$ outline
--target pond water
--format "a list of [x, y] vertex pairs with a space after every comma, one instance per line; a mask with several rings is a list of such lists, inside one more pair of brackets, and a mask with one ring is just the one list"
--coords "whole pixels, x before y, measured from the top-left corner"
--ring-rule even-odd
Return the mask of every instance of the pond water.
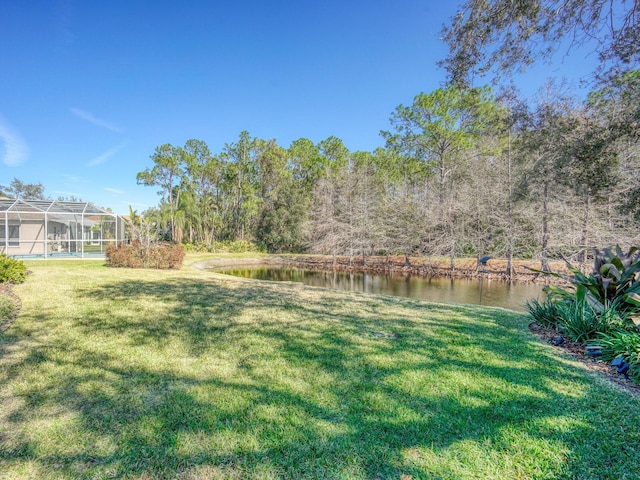
[[409, 275], [394, 275], [346, 272], [342, 271], [322, 271], [296, 268], [272, 266], [239, 266], [231, 268], [214, 269], [216, 272], [240, 277], [273, 281], [301, 282], [306, 285], [342, 290], [399, 296], [446, 303], [463, 303], [502, 307], [518, 311], [525, 311], [524, 304], [526, 300], [540, 297], [542, 286], [533, 284], [513, 283], [483, 278], [471, 279], [427, 278]]

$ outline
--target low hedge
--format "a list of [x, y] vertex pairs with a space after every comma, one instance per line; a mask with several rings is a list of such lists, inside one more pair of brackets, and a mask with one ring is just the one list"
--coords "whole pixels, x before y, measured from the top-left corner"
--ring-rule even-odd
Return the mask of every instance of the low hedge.
[[183, 249], [180, 245], [167, 243], [156, 243], [145, 245], [138, 243], [133, 243], [129, 244], [123, 244], [116, 246], [110, 246], [106, 251], [106, 256], [107, 266], [123, 268], [175, 269], [179, 269], [182, 265], [185, 254]]
[[12, 283], [16, 284], [24, 282], [26, 279], [27, 272], [25, 264], [21, 261], [7, 256], [4, 254], [0, 254], [0, 283]]

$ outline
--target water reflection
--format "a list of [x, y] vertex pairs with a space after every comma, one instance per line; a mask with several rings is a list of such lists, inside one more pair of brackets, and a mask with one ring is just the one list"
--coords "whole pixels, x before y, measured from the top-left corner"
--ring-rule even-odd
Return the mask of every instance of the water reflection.
[[320, 271], [285, 267], [263, 266], [216, 269], [217, 272], [240, 277], [274, 281], [285, 281], [300, 282], [306, 285], [342, 290], [391, 295], [421, 299], [437, 302], [454, 303], [465, 303], [503, 307], [524, 312], [524, 304], [526, 300], [540, 296], [541, 289], [539, 285], [513, 283], [482, 278], [473, 279], [426, 278], [409, 275], [394, 275], [332, 271]]

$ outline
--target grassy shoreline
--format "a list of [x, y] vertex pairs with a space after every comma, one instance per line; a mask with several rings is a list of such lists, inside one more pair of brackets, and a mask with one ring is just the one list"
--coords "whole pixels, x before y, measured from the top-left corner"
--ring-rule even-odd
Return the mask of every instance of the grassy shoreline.
[[[29, 262], [33, 274], [13, 291], [22, 299], [22, 310], [13, 325], [0, 336], [0, 471], [4, 478], [132, 478], [342, 478], [522, 478], [638, 478], [640, 402], [540, 342], [528, 332], [526, 316], [497, 308], [431, 304], [416, 300], [342, 292], [232, 278], [186, 267], [178, 271], [113, 270], [98, 262]], [[189, 255], [188, 264], [208, 256]]]

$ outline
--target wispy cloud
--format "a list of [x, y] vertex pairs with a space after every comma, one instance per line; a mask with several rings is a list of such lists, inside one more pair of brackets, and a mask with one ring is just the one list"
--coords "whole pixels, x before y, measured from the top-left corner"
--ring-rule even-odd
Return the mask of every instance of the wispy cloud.
[[78, 108], [73, 107], [69, 110], [79, 118], [99, 127], [115, 132], [119, 133], [123, 132], [121, 128], [109, 122], [103, 120], [97, 117], [90, 113]]
[[86, 165], [91, 167], [99, 165], [105, 162], [115, 155], [127, 145], [127, 142], [117, 145], [94, 158], [89, 161]]
[[117, 195], [123, 195], [125, 192], [121, 190], [115, 189], [116, 188], [105, 187], [104, 190], [110, 193]]
[[9, 167], [16, 167], [22, 164], [28, 159], [29, 149], [26, 143], [18, 132], [0, 116], [0, 140], [4, 145], [4, 149], [0, 149], [0, 155], [4, 164]]
[[71, 183], [87, 183], [87, 180], [81, 177], [75, 175], [67, 174], [63, 174], [62, 176]]

